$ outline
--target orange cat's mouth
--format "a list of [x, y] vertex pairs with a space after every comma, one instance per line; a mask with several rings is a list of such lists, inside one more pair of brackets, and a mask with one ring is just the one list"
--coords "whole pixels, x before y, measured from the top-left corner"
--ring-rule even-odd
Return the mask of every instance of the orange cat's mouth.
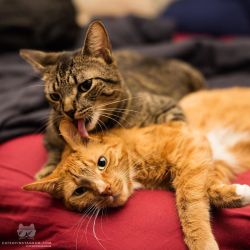
[[106, 200], [106, 205], [109, 207], [115, 207], [120, 206], [116, 204], [120, 202], [116, 202], [119, 201], [119, 195], [111, 195], [107, 197]]
[[122, 206], [126, 203], [127, 199], [127, 197], [124, 197], [124, 196], [120, 194], [115, 194], [117, 195], [113, 195], [107, 198], [106, 199], [106, 206], [104, 207], [118, 207]]

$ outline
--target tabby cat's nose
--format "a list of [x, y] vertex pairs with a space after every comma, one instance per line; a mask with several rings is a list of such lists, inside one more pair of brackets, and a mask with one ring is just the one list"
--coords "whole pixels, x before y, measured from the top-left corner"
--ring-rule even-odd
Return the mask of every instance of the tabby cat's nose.
[[74, 119], [75, 111], [76, 110], [71, 109], [73, 110], [70, 110], [66, 112], [65, 112], [70, 118]]

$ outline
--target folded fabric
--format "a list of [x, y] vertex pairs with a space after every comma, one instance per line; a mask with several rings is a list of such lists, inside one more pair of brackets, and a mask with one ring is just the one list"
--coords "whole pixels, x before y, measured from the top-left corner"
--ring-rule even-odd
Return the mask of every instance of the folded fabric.
[[8, 53], [0, 55], [0, 143], [6, 140], [25, 134], [44, 132], [47, 122], [49, 109], [49, 104], [45, 99], [42, 82], [39, 75], [16, 53]]
[[175, 23], [165, 18], [156, 18], [150, 19], [133, 16], [126, 16], [126, 17], [114, 19], [115, 18], [107, 18], [109, 17], [100, 18], [104, 23], [107, 28], [114, 48], [131, 47], [129, 46], [139, 45], [152, 44], [169, 41], [176, 29]]
[[[148, 44], [156, 44], [156, 43], [169, 41], [173, 35], [176, 29], [174, 22], [166, 18], [155, 18], [149, 19], [131, 15], [127, 16], [118, 18], [110, 17], [95, 17], [93, 20], [97, 19], [103, 22], [108, 32], [110, 38], [112, 42], [112, 48], [117, 49], [126, 48], [132, 46], [136, 46]], [[83, 40], [83, 35], [78, 40], [76, 47], [82, 46]], [[83, 28], [86, 32], [87, 26]]]
[[[44, 97], [42, 83], [37, 73], [35, 73], [29, 65], [21, 59], [17, 53], [8, 53], [0, 55], [0, 143], [15, 137], [26, 134], [44, 131], [49, 110], [49, 106]], [[238, 85], [241, 86], [250, 86], [250, 38], [240, 39], [236, 39], [224, 42], [211, 39], [196, 39], [174, 43], [164, 42], [155, 44], [137, 45], [129, 47], [146, 55], [154, 57], [173, 58], [178, 58], [190, 63], [200, 69], [207, 76], [208, 87], [225, 87]]]
[[[208, 84], [214, 80], [213, 78], [221, 77], [225, 77], [224, 86], [241, 85], [249, 85], [250, 83], [249, 78], [245, 78], [244, 75], [249, 73], [250, 65], [250, 38], [241, 38], [231, 39], [227, 41], [223, 41], [205, 37], [203, 38], [196, 38], [174, 43], [163, 43], [155, 45], [141, 46], [132, 48], [144, 54], [150, 56], [168, 58], [177, 58], [185, 61], [199, 68], [208, 79]], [[240, 82], [233, 82], [234, 78], [233, 76], [231, 81], [228, 75], [234, 76], [234, 74], [238, 75], [243, 72], [243, 76]], [[219, 85], [215, 87], [224, 87]], [[230, 82], [227, 82], [229, 78]]]

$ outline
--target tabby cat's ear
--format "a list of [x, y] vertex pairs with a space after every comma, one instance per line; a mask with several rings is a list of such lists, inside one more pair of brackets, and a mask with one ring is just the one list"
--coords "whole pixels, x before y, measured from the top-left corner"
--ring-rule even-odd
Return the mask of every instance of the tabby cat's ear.
[[56, 64], [57, 61], [62, 52], [45, 52], [37, 50], [21, 49], [20, 52], [20, 56], [33, 66], [33, 68], [41, 73], [43, 73], [46, 67]]
[[31, 191], [35, 191], [46, 192], [54, 196], [58, 196], [59, 189], [58, 188], [59, 181], [59, 177], [56, 177], [55, 174], [52, 173], [52, 174], [46, 177], [39, 180], [26, 185], [22, 187], [24, 190]]
[[70, 147], [75, 151], [82, 145], [82, 140], [80, 134], [79, 134], [77, 129], [70, 121], [66, 119], [62, 119], [60, 123], [59, 128], [61, 134]]
[[98, 21], [93, 21], [89, 26], [86, 35], [84, 46], [82, 50], [83, 54], [85, 54], [96, 57], [100, 57], [104, 59], [108, 64], [112, 63], [111, 44], [109, 38], [108, 34], [102, 22]]

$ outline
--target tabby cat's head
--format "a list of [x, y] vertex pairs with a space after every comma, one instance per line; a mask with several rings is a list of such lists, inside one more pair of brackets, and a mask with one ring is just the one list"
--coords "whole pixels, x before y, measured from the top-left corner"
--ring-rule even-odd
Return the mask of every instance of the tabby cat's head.
[[129, 167], [129, 157], [125, 146], [119, 137], [110, 134], [96, 135], [86, 144], [83, 142], [76, 129], [69, 121], [65, 120], [61, 122], [60, 131], [70, 147], [70, 151], [64, 153], [62, 161], [57, 167], [51, 175], [40, 180], [24, 186], [24, 190], [48, 192], [55, 197], [62, 198], [68, 208], [80, 211], [92, 206], [99, 208], [120, 206], [125, 203], [133, 191], [131, 179], [132, 179]]
[[21, 50], [20, 55], [32, 65], [37, 70], [41, 73], [45, 82], [45, 93], [46, 97], [55, 110], [60, 114], [76, 123], [79, 121], [78, 127], [84, 126], [78, 131], [83, 135], [97, 127], [102, 127], [117, 106], [122, 104], [118, 101], [125, 98], [123, 96], [125, 92], [119, 72], [112, 56], [111, 47], [108, 35], [102, 23], [97, 21], [91, 23], [87, 31], [84, 44], [81, 50], [73, 52], [64, 52], [52, 53], [33, 50]]

